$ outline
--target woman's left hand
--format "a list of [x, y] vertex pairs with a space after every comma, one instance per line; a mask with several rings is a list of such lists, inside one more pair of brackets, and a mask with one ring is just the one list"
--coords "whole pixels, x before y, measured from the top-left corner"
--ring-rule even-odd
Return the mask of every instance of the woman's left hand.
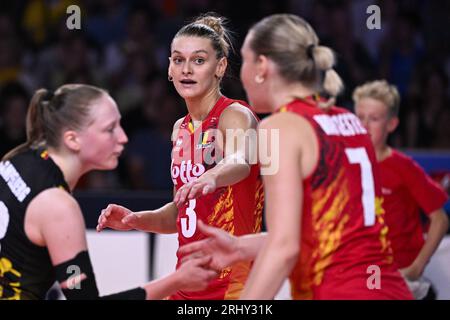
[[215, 177], [207, 172], [199, 178], [182, 186], [176, 193], [174, 199], [175, 204], [179, 207], [188, 200], [190, 200], [213, 192], [216, 190], [217, 186]]

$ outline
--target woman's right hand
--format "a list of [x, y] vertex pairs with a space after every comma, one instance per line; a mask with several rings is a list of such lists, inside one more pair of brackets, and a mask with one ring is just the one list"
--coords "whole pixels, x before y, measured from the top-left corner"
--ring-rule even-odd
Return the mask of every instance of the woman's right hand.
[[109, 204], [106, 208], [102, 210], [100, 215], [98, 219], [98, 224], [96, 228], [97, 232], [99, 232], [105, 228], [110, 228], [115, 230], [126, 231], [136, 229], [138, 225], [139, 216], [130, 210], [122, 206], [114, 204]]
[[200, 220], [198, 220], [197, 225], [200, 232], [204, 234], [207, 238], [189, 243], [179, 248], [178, 253], [185, 256], [182, 258], [181, 263], [183, 264], [192, 259], [200, 257], [210, 256], [211, 260], [209, 263], [208, 268], [219, 272], [223, 269], [237, 262], [241, 261], [239, 248], [238, 245], [238, 237], [234, 236], [219, 228], [206, 225]]

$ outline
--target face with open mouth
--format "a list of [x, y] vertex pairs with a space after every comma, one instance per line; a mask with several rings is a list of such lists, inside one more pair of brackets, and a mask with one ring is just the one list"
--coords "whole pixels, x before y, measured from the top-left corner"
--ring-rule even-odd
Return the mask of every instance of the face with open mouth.
[[169, 75], [173, 78], [173, 82], [176, 89], [180, 96], [186, 99], [201, 97], [218, 88], [219, 84], [218, 78], [223, 76], [223, 59], [217, 59], [216, 53], [211, 44], [211, 40], [206, 38], [191, 36], [181, 36], [174, 39], [172, 43], [169, 70]]

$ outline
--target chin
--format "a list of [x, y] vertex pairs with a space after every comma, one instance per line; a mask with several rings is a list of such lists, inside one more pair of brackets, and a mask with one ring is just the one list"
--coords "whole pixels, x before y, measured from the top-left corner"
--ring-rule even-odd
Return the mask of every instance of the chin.
[[99, 170], [114, 170], [118, 165], [118, 159], [111, 159], [113, 160], [106, 161], [100, 166], [96, 169]]
[[176, 90], [179, 95], [184, 99], [187, 99], [195, 97], [199, 95], [198, 93], [191, 90], [191, 89], [180, 88]]

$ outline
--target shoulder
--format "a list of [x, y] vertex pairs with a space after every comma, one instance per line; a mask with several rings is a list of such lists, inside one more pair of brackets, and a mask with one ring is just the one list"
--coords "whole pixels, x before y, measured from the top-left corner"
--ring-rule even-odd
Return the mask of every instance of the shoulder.
[[304, 149], [310, 149], [312, 142], [316, 141], [314, 129], [307, 119], [297, 114], [289, 112], [283, 112], [279, 113], [276, 113], [263, 119], [258, 126], [258, 134], [259, 138], [265, 140], [264, 137], [271, 139], [278, 135], [279, 143], [287, 146]]
[[40, 223], [42, 226], [50, 224], [65, 224], [69, 225], [76, 223], [84, 222], [79, 205], [73, 196], [66, 191], [60, 188], [49, 188], [36, 195], [30, 203], [27, 209], [27, 215], [38, 215]]
[[222, 111], [219, 121], [219, 127], [223, 129], [232, 128], [256, 128], [257, 124], [257, 120], [255, 116], [251, 110], [247, 107], [238, 102], [234, 102]]
[[179, 128], [181, 124], [185, 118], [186, 117], [181, 117], [183, 118], [178, 119], [175, 123], [173, 127], [173, 129], [174, 131], [178, 129], [179, 129]]
[[404, 153], [392, 148], [392, 153], [390, 158], [387, 159], [390, 159], [397, 166], [401, 169], [409, 171], [410, 170], [412, 170], [417, 169], [422, 170], [418, 163], [411, 157]]
[[305, 129], [312, 128], [312, 127], [308, 120], [299, 114], [288, 111], [282, 112], [273, 114], [267, 117], [260, 122], [257, 129], [277, 129], [282, 130], [286, 132], [299, 133], [299, 130]]
[[425, 182], [429, 180], [428, 174], [425, 171], [413, 158], [399, 151], [393, 149], [392, 154], [390, 158], [390, 164], [391, 168], [397, 172], [407, 184], [411, 187], [413, 182], [421, 181], [420, 184], [424, 184], [421, 186], [425, 186]]
[[175, 123], [173, 127], [172, 135], [171, 139], [173, 142], [177, 138], [179, 130], [180, 127], [185, 118], [186, 117], [181, 117], [183, 118], [178, 119]]

